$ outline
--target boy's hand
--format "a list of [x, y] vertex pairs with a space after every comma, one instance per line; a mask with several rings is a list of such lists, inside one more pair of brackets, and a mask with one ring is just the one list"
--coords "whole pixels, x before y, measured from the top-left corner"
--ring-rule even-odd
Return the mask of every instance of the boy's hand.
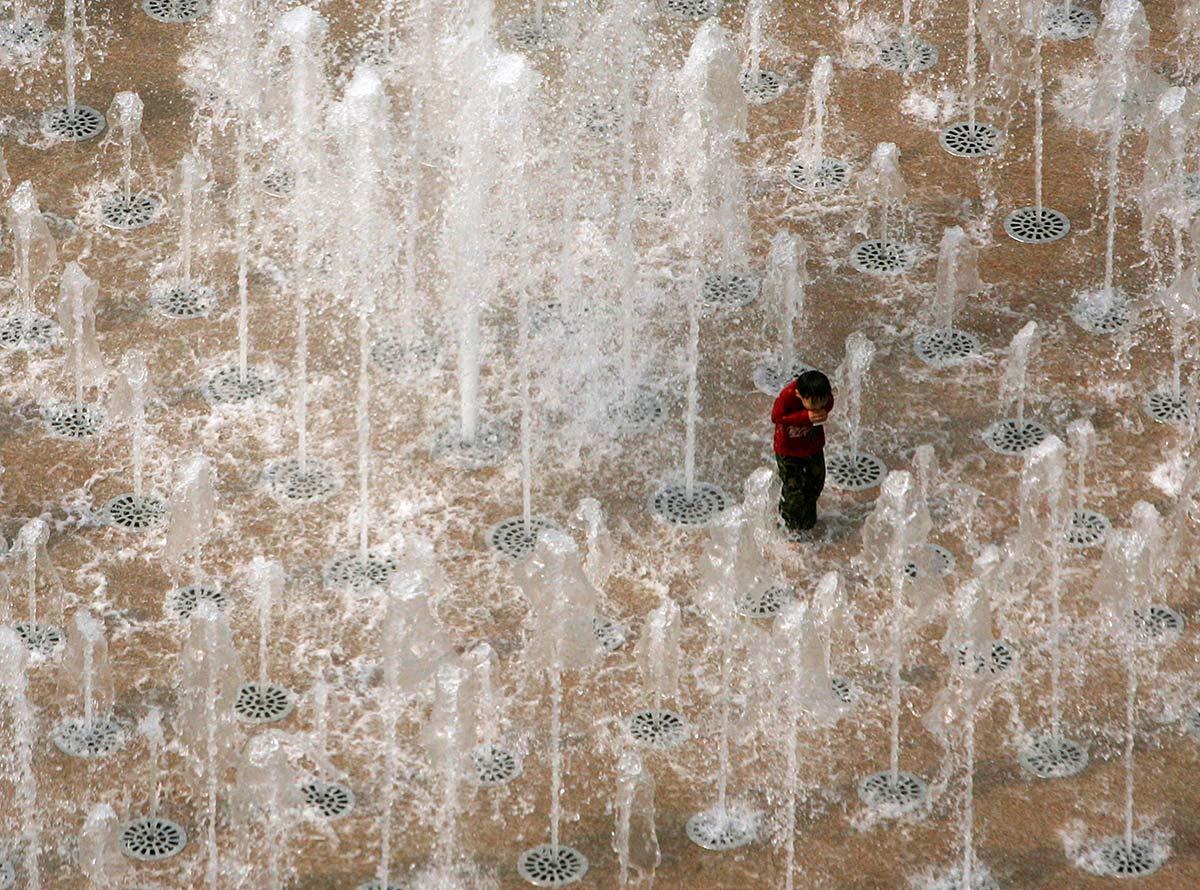
[[827, 420], [828, 412], [826, 409], [813, 409], [809, 411], [809, 418], [812, 423], [823, 423]]

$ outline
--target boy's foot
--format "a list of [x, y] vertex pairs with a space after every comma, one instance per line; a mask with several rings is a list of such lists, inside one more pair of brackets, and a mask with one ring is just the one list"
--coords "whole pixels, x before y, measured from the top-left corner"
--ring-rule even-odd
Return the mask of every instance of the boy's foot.
[[783, 528], [783, 532], [789, 543], [811, 543], [816, 541], [819, 534], [815, 526], [804, 529]]

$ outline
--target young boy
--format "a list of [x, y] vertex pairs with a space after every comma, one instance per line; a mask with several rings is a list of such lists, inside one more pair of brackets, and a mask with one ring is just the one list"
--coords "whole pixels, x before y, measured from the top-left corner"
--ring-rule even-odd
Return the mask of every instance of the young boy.
[[833, 405], [831, 386], [827, 376], [817, 370], [807, 370], [781, 390], [773, 406], [771, 420], [775, 424], [774, 447], [782, 488], [779, 510], [784, 526], [789, 533], [798, 533], [813, 529], [817, 520], [816, 504], [825, 482], [824, 437], [823, 425]]

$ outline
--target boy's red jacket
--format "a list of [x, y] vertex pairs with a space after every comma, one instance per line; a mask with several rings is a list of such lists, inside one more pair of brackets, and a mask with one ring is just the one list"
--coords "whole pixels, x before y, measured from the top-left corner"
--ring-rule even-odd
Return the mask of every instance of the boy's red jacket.
[[[823, 427], [813, 427], [809, 415], [796, 391], [796, 381], [794, 379], [781, 391], [774, 404], [770, 418], [775, 425], [774, 450], [777, 455], [788, 457], [801, 458], [813, 456], [823, 449], [825, 442]], [[826, 410], [832, 410], [833, 404], [832, 396]]]

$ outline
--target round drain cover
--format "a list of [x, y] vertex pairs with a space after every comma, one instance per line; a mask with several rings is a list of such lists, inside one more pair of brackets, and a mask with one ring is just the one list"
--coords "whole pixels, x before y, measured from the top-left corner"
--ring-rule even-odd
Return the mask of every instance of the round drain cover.
[[886, 467], [879, 459], [867, 454], [853, 454], [839, 452], [827, 457], [827, 472], [830, 484], [834, 489], [853, 491], [862, 491], [878, 486], [886, 474]]
[[674, 748], [687, 739], [688, 731], [686, 722], [680, 714], [674, 711], [662, 709], [647, 709], [633, 714], [627, 721], [628, 732], [636, 742], [655, 748], [664, 750]]
[[706, 483], [696, 482], [690, 497], [684, 485], [666, 484], [652, 494], [650, 508], [655, 515], [674, 525], [688, 527], [699, 527], [708, 525], [733, 503], [720, 488]]
[[823, 158], [815, 164], [796, 161], [788, 165], [786, 172], [787, 181], [798, 190], [805, 193], [822, 194], [836, 191], [845, 187], [849, 180], [849, 165], [840, 159]]
[[686, 834], [692, 842], [705, 849], [719, 852], [741, 848], [754, 842], [757, 834], [757, 827], [754, 819], [748, 816], [713, 810], [693, 814], [686, 823]]
[[890, 241], [869, 240], [860, 243], [853, 248], [850, 255], [850, 265], [858, 271], [870, 274], [890, 276], [909, 272], [916, 264], [917, 250], [910, 245]]
[[156, 528], [165, 522], [167, 511], [167, 503], [152, 495], [144, 495], [140, 497], [132, 493], [126, 493], [113, 498], [104, 505], [100, 515], [107, 524], [129, 531], [141, 532]]
[[531, 516], [527, 524], [524, 517], [513, 517], [502, 521], [491, 527], [486, 534], [486, 542], [489, 549], [513, 560], [518, 560], [533, 552], [542, 533], [546, 531], [559, 529], [557, 524], [547, 518]]
[[109, 195], [101, 200], [99, 212], [101, 222], [107, 227], [119, 230], [136, 230], [150, 225], [157, 217], [161, 202], [156, 196], [146, 192], [134, 192], [127, 196], [121, 193]]
[[248, 722], [257, 724], [277, 722], [287, 717], [294, 708], [294, 697], [291, 691], [277, 684], [250, 682], [239, 687], [234, 709], [238, 717]]
[[482, 787], [496, 787], [512, 781], [520, 775], [522, 770], [521, 761], [515, 753], [506, 748], [492, 744], [484, 744], [471, 751], [471, 759], [475, 771], [474, 782]]
[[889, 770], [869, 775], [860, 782], [858, 790], [859, 796], [863, 803], [884, 817], [893, 818], [910, 813], [922, 806], [927, 798], [927, 787], [925, 782], [913, 774], [903, 771], [892, 772]]
[[160, 861], [173, 857], [183, 850], [187, 842], [187, 834], [181, 826], [174, 822], [156, 817], [134, 819], [121, 827], [120, 838], [121, 851], [126, 857], [141, 861]]
[[114, 719], [95, 719], [90, 723], [82, 719], [68, 719], [57, 724], [51, 732], [51, 740], [60, 751], [69, 756], [86, 759], [98, 759], [115, 753], [123, 747], [126, 739], [124, 726]]
[[914, 338], [914, 353], [925, 363], [934, 367], [945, 367], [957, 364], [980, 352], [980, 341], [976, 336], [968, 332], [952, 328], [925, 330]]
[[583, 878], [588, 869], [588, 859], [581, 853], [572, 847], [560, 845], [556, 848], [549, 845], [541, 845], [523, 852], [518, 861], [517, 868], [518, 874], [529, 883], [541, 887], [559, 887], [575, 883]]
[[247, 366], [243, 375], [240, 366], [234, 365], [218, 369], [209, 377], [204, 386], [204, 395], [215, 404], [240, 404], [260, 398], [272, 397], [278, 388], [274, 378], [262, 370]]
[[1049, 433], [1040, 423], [1030, 420], [1003, 419], [992, 425], [984, 432], [983, 437], [989, 448], [998, 453], [1009, 455], [1022, 454], [1040, 444]]
[[1086, 768], [1088, 761], [1087, 751], [1082, 746], [1068, 739], [1044, 735], [1033, 738], [1019, 753], [1018, 760], [1021, 766], [1031, 773], [1041, 778], [1063, 778], [1076, 775]]
[[302, 468], [297, 459], [284, 459], [269, 463], [263, 473], [263, 481], [269, 493], [281, 502], [308, 503], [324, 500], [339, 491], [341, 483], [340, 477], [332, 465], [320, 460], [308, 459]]
[[1045, 207], [1040, 208], [1028, 207], [1013, 211], [1004, 219], [1004, 227], [1007, 234], [1016, 241], [1032, 244], [1047, 243], [1059, 240], [1070, 232], [1070, 221], [1066, 216], [1058, 211]]
[[46, 112], [42, 118], [42, 130], [49, 137], [64, 141], [83, 141], [96, 137], [106, 129], [106, 117], [99, 111], [89, 106], [77, 104], [74, 108], [63, 107]]
[[939, 142], [945, 151], [957, 157], [974, 158], [996, 155], [1001, 143], [1001, 132], [988, 124], [966, 122], [954, 123], [941, 132]]
[[329, 783], [316, 780], [311, 780], [300, 785], [300, 790], [307, 807], [323, 818], [328, 819], [335, 819], [345, 815], [353, 809], [355, 802], [355, 796], [349, 788], [337, 783]]

